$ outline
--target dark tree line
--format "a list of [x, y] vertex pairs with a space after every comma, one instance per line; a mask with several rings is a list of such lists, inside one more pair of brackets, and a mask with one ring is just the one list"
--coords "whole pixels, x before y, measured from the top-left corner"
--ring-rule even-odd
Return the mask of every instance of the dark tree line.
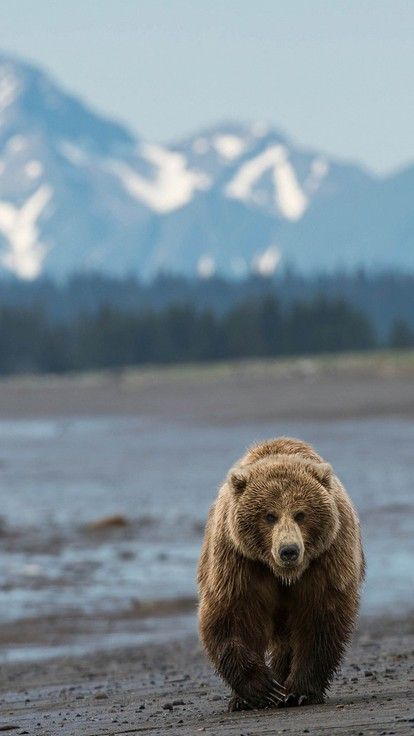
[[252, 274], [242, 281], [231, 281], [218, 276], [205, 280], [162, 274], [149, 282], [142, 282], [136, 277], [114, 277], [92, 273], [74, 275], [61, 283], [44, 278], [31, 282], [4, 279], [0, 281], [0, 306], [42, 310], [49, 320], [57, 324], [73, 322], [76, 317], [96, 314], [106, 306], [126, 312], [163, 311], [179, 302], [192, 305], [200, 311], [211, 311], [214, 315], [223, 316], [230, 310], [246, 301], [268, 296], [276, 297], [283, 309], [289, 308], [299, 300], [311, 301], [322, 293], [329, 301], [342, 300], [361, 311], [370, 319], [380, 340], [386, 342], [394, 322], [401, 320], [414, 330], [414, 274], [388, 271], [372, 273], [362, 270], [351, 272], [339, 271], [335, 273], [304, 275], [287, 268], [269, 279]]
[[[317, 297], [307, 301], [297, 300], [284, 309], [273, 295], [253, 297], [235, 305], [223, 314], [216, 314], [210, 309], [197, 309], [194, 305], [173, 304], [160, 310], [146, 309], [138, 312], [109, 306], [67, 320], [51, 321], [42, 310], [5, 307], [0, 308], [0, 373], [47, 372], [108, 368], [154, 363], [197, 362], [239, 358], [266, 357], [372, 349], [380, 345], [371, 322], [365, 315], [342, 300]], [[414, 346], [414, 332], [405, 321], [394, 322], [388, 338], [389, 346], [401, 348]]]

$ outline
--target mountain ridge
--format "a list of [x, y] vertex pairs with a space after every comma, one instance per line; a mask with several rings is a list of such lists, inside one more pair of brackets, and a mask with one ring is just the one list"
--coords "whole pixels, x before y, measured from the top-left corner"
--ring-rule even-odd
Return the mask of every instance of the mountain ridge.
[[134, 272], [148, 279], [161, 270], [207, 278], [216, 272], [238, 278], [252, 270], [264, 274], [273, 272], [281, 261], [305, 270], [362, 265], [373, 267], [391, 265], [414, 266], [413, 248], [414, 224], [410, 209], [414, 187], [414, 165], [385, 178], [377, 176], [365, 168], [293, 143], [286, 134], [263, 123], [229, 121], [205, 127], [169, 144], [157, 144], [134, 134], [128, 127], [94, 111], [89, 105], [61, 87], [37, 66], [0, 53], [0, 271], [30, 280], [46, 273], [59, 279], [74, 271], [98, 270], [115, 275]]

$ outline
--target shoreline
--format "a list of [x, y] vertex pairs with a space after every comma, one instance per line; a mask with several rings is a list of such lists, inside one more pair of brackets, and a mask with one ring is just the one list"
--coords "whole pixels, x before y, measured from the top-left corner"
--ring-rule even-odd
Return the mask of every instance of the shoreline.
[[299, 419], [367, 418], [383, 416], [414, 417], [414, 350], [401, 353], [349, 354], [274, 360], [244, 361], [204, 365], [154, 366], [110, 372], [1, 378], [0, 383], [0, 416], [3, 420], [18, 419], [52, 419], [115, 416], [166, 417], [170, 419], [227, 425], [239, 422]]

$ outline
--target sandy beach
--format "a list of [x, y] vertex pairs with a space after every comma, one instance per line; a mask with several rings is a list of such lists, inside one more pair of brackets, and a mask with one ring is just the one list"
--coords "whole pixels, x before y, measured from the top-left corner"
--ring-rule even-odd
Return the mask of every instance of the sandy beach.
[[[390, 614], [370, 617], [363, 615], [343, 666], [334, 682], [327, 705], [235, 714], [226, 713], [228, 692], [212, 671], [199, 647], [195, 630], [195, 597], [184, 596], [154, 604], [137, 601], [135, 606], [116, 612], [57, 614], [6, 621], [0, 625], [0, 648], [14, 652], [9, 662], [5, 657], [1, 668], [0, 731], [22, 734], [89, 736], [142, 733], [159, 734], [207, 734], [225, 736], [255, 736], [261, 734], [342, 734], [352, 736], [414, 733], [414, 619], [405, 608]], [[216, 366], [135, 370], [116, 374], [14, 379], [0, 381], [0, 414], [3, 421], [74, 417], [149, 417], [220, 428], [232, 428], [249, 419], [256, 422], [355, 419], [399, 417], [410, 421], [414, 416], [414, 356], [384, 356], [356, 356]], [[22, 544], [21, 537], [5, 531], [5, 551], [15, 552]], [[74, 542], [81, 548], [96, 544], [78, 532]], [[140, 638], [143, 631], [148, 641], [148, 621], [153, 627], [153, 644]], [[122, 550], [121, 564], [132, 564], [129, 551]], [[60, 542], [53, 529], [49, 536], [58, 549]], [[132, 537], [137, 530], [131, 525], [126, 533]], [[42, 555], [41, 540], [33, 538]], [[50, 546], [47, 535], [42, 544]]]

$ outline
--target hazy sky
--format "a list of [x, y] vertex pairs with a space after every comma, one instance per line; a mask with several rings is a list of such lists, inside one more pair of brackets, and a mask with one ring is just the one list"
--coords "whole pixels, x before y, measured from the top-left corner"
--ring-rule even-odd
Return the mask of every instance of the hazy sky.
[[122, 120], [144, 137], [166, 141], [203, 125], [223, 119], [265, 120], [282, 129], [300, 143], [319, 147], [330, 153], [358, 160], [383, 172], [414, 160], [414, 0], [0, 0], [0, 44], [3, 48], [43, 64], [68, 88], [86, 98], [92, 105]]

